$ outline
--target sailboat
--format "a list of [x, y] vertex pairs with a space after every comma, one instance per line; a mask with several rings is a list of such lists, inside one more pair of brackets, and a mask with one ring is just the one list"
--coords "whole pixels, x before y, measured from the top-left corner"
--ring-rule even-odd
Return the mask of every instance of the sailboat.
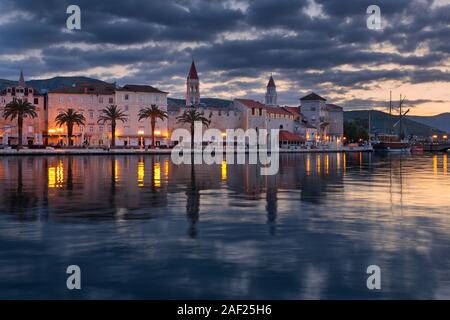
[[[408, 109], [404, 114], [402, 111], [402, 107], [404, 102], [406, 98], [402, 98], [400, 95], [399, 110], [399, 121], [392, 126], [392, 93], [391, 93], [389, 113], [389, 117], [391, 124], [390, 126], [391, 130], [391, 134], [381, 134], [377, 135], [377, 139], [372, 144], [374, 151], [393, 152], [410, 152], [411, 148], [411, 144], [410, 141], [401, 138], [400, 134], [401, 135], [403, 127], [403, 118], [410, 110]], [[392, 130], [395, 126], [399, 125], [399, 134], [393, 134]]]

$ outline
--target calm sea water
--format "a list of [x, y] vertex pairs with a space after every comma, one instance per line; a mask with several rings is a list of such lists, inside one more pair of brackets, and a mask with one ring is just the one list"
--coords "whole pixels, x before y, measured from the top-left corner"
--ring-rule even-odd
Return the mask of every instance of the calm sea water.
[[[446, 154], [394, 155], [356, 154], [313, 154], [281, 155], [279, 175], [266, 177], [260, 175], [257, 165], [173, 165], [168, 156], [140, 156], [0, 157], [0, 298], [167, 299], [185, 298], [242, 299], [450, 298], [450, 179]], [[79, 265], [82, 271], [82, 290], [69, 291], [66, 287], [67, 265]], [[381, 267], [382, 289], [376, 292], [367, 290], [366, 267], [373, 264]]]

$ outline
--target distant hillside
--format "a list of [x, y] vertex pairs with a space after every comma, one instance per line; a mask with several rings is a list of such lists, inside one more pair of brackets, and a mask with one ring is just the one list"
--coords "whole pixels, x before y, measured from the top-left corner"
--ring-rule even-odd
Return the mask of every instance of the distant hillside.
[[[370, 110], [371, 118], [371, 131], [373, 134], [378, 133], [390, 133], [391, 123], [394, 124], [399, 120], [398, 116], [392, 116], [390, 120], [389, 114], [380, 111]], [[443, 131], [433, 127], [405, 118], [403, 121], [403, 129], [406, 137], [407, 136], [411, 135], [427, 137], [435, 133], [443, 133]], [[368, 123], [369, 115], [369, 111], [349, 111], [344, 113], [344, 117], [345, 121], [353, 121], [358, 119]], [[394, 133], [399, 133], [399, 125], [398, 125], [392, 129]]]
[[438, 115], [432, 116], [408, 116], [408, 118], [419, 123], [440, 129], [448, 133], [450, 133], [450, 113], [443, 113]]
[[[33, 87], [41, 92], [46, 92], [46, 91], [68, 86], [72, 86], [74, 84], [78, 82], [103, 82], [103, 81], [91, 78], [85, 77], [55, 77], [50, 79], [34, 80], [26, 81], [26, 84]], [[0, 79], [0, 90], [2, 90], [9, 86], [17, 85], [17, 81], [6, 80], [4, 79]]]
[[[221, 99], [213, 98], [201, 98], [200, 100], [203, 104], [216, 106], [221, 107], [227, 107], [233, 102], [230, 100]], [[186, 104], [186, 100], [184, 99], [168, 98], [168, 104], [174, 106], [185, 106]]]

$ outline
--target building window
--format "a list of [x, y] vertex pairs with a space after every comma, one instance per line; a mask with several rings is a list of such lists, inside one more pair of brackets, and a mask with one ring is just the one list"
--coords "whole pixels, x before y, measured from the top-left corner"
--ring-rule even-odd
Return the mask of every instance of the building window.
[[262, 108], [259, 108], [259, 116], [262, 116]]
[[112, 104], [113, 102], [113, 98], [111, 98], [113, 97], [109, 98], [109, 103]]
[[33, 126], [28, 126], [28, 133], [33, 133], [34, 129], [33, 131]]
[[255, 115], [255, 108], [252, 108], [252, 115]]
[[129, 100], [129, 95], [127, 94], [124, 95], [124, 100], [127, 101]]
[[103, 126], [99, 126], [99, 131], [102, 132], [103, 132], [104, 127]]
[[316, 111], [316, 107], [311, 107], [310, 110], [312, 111]]
[[94, 117], [94, 112], [90, 111], [89, 114], [89, 116], [92, 120]]
[[80, 132], [84, 132], [84, 126], [80, 126], [80, 128], [79, 126]]
[[39, 99], [38, 98], [34, 98], [34, 103], [36, 106], [39, 102]]
[[94, 131], [94, 127], [92, 126], [89, 127], [89, 132], [93, 133]]

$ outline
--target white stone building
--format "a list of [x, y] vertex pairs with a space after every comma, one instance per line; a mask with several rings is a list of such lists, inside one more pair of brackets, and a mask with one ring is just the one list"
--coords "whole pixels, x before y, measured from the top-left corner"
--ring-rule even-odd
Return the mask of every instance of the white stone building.
[[326, 142], [335, 141], [340, 143], [343, 136], [343, 108], [336, 105], [326, 103], [326, 99], [314, 93], [312, 93], [300, 99], [301, 104], [300, 109], [306, 123], [317, 129], [317, 141]]
[[[128, 114], [128, 121], [123, 123], [119, 122], [116, 129], [116, 146], [130, 146], [134, 147], [151, 145], [151, 133], [150, 119], [144, 119], [139, 121], [138, 114], [140, 109], [154, 105], [158, 106], [162, 110], [167, 112], [167, 95], [169, 94], [151, 86], [141, 85], [126, 85], [115, 90], [115, 99], [118, 107]], [[167, 146], [169, 134], [168, 129], [168, 120], [157, 119], [155, 129], [156, 147]]]
[[28, 101], [36, 107], [37, 117], [33, 119], [29, 118], [24, 118], [22, 137], [22, 143], [25, 145], [43, 145], [45, 142], [44, 137], [46, 133], [46, 129], [47, 125], [46, 120], [46, 102], [45, 97], [32, 87], [27, 85], [24, 79], [23, 73], [22, 71], [17, 85], [8, 87], [0, 92], [0, 144], [5, 145], [17, 145], [18, 141], [18, 136], [17, 119], [11, 121], [10, 119], [6, 120], [3, 117], [3, 111], [6, 105], [14, 100], [21, 100]]
[[[80, 83], [73, 86], [52, 90], [48, 93], [48, 122], [49, 144], [67, 143], [67, 128], [56, 126], [55, 119], [60, 112], [71, 108], [83, 114], [86, 119], [85, 126], [74, 126], [74, 145], [80, 145], [84, 143], [93, 146], [103, 145], [108, 146], [111, 138], [111, 126], [107, 124], [97, 123], [103, 109], [115, 103], [128, 117], [126, 122], [117, 121], [116, 132], [116, 146], [144, 147], [151, 144], [151, 137], [150, 120], [138, 120], [138, 113], [141, 108], [148, 107], [154, 104], [167, 112], [167, 93], [150, 86], [142, 85], [126, 85], [122, 87], [117, 87], [113, 84], [105, 83]], [[158, 120], [155, 128], [156, 146], [167, 145], [167, 119], [163, 121]]]

